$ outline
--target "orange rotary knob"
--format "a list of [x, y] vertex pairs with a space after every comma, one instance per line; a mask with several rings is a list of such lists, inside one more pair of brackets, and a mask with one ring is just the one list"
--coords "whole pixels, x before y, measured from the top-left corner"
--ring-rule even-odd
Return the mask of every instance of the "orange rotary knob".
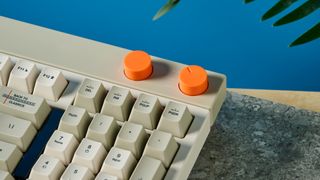
[[152, 73], [152, 65], [151, 58], [146, 52], [142, 51], [131, 51], [133, 52], [129, 52], [124, 59], [124, 72], [127, 78], [133, 80], [137, 81], [147, 79]]
[[208, 86], [208, 77], [206, 72], [202, 67], [194, 65], [190, 66], [188, 66], [182, 69], [179, 76], [179, 87], [182, 92], [183, 93], [187, 95], [194, 96], [202, 94], [207, 90]]

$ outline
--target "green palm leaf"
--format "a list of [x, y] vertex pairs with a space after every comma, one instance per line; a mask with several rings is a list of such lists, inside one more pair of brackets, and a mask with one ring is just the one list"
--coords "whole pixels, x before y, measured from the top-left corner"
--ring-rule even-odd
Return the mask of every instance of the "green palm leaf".
[[158, 19], [164, 15], [177, 5], [179, 2], [179, 0], [170, 0], [161, 8], [160, 8], [153, 18], [153, 20], [157, 20]]
[[288, 8], [294, 3], [298, 1], [299, 0], [281, 0], [269, 10], [262, 16], [262, 20], [266, 20], [273, 17], [274, 16], [280, 13]]
[[249, 3], [255, 1], [253, 0], [245, 0], [245, 3]]
[[[298, 20], [303, 18], [320, 9], [320, 0], [307, 0], [306, 2], [283, 17], [281, 18], [272, 25], [277, 26], [278, 26], [290, 23]], [[289, 45], [290, 47], [306, 43], [320, 38], [320, 22], [299, 37], [293, 42]], [[262, 21], [266, 20], [275, 16], [279, 14], [288, 8], [293, 4], [299, 0], [279, 0], [276, 4], [265, 13], [262, 17]], [[158, 19], [168, 12], [180, 2], [179, 0], [169, 0], [156, 14], [153, 18], [153, 20], [157, 20]], [[245, 3], [250, 3], [254, 1], [255, 0], [244, 0]]]
[[320, 5], [320, 0], [309, 0], [302, 5], [294, 10], [290, 13], [285, 16], [274, 23], [274, 26], [277, 26], [287, 24], [305, 17], [307, 16], [318, 9], [319, 9]]
[[306, 43], [307, 42], [313, 41], [314, 40], [318, 38], [320, 38], [320, 23], [319, 23], [313, 27], [305, 33], [302, 35], [297, 39], [289, 45], [290, 47]]
[[[303, 18], [320, 9], [320, 0], [307, 0], [307, 1], [297, 8], [287, 14], [272, 25], [277, 26], [284, 25], [298, 20]], [[290, 47], [306, 43], [320, 38], [320, 23], [319, 23], [313, 27], [299, 37], [293, 42], [289, 45]], [[270, 9], [262, 16], [262, 20], [266, 20], [277, 15], [282, 12], [288, 8], [294, 3], [298, 0], [279, 0], [277, 4], [276, 4]], [[244, 0], [246, 4], [254, 0]]]

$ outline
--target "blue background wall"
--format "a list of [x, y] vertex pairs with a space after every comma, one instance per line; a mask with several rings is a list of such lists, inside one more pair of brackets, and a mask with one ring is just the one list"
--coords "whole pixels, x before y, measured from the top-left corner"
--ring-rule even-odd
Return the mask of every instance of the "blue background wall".
[[54, 0], [50, 1], [38, 0], [19, 1], [13, 0], [0, 0], [0, 15], [5, 16], [72, 34], [119, 46], [131, 49], [142, 49], [154, 55], [188, 64], [198, 64], [210, 70], [220, 72], [228, 75], [228, 87], [276, 89], [307, 90], [320, 91], [320, 75], [319, 71], [320, 65], [320, 40], [298, 47], [288, 48], [288, 44], [317, 22], [320, 16], [320, 11], [305, 19], [283, 27], [272, 28], [271, 25], [275, 18], [262, 24], [259, 20], [261, 15], [274, 4], [276, 0], [265, 1], [261, 0], [249, 5], [244, 5], [241, 0], [225, 0], [221, 1], [207, 0], [183, 0], [172, 12], [155, 22], [151, 20], [156, 11], [167, 1], [163, 0]]

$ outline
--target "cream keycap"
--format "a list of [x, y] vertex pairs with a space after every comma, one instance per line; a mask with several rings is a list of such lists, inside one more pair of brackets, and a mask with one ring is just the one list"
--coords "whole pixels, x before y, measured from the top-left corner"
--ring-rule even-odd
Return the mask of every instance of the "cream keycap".
[[125, 122], [119, 132], [114, 146], [117, 147], [131, 151], [134, 156], [138, 159], [139, 159], [143, 151], [145, 144], [147, 140], [148, 136], [142, 125], [137, 124], [129, 122]]
[[104, 172], [99, 172], [96, 177], [95, 180], [121, 180], [121, 179], [115, 176], [110, 175]]
[[42, 154], [34, 165], [28, 178], [34, 180], [32, 179], [38, 180], [36, 179], [47, 180], [55, 180], [60, 178], [65, 169], [65, 167], [59, 159], [43, 154]]
[[142, 125], [146, 128], [151, 130], [156, 128], [158, 122], [161, 114], [162, 108], [160, 103], [157, 97], [152, 96], [144, 94], [141, 94], [136, 101], [133, 107], [132, 111], [130, 115], [129, 120], [131, 122], [137, 123]]
[[100, 114], [96, 114], [91, 122], [87, 131], [86, 138], [88, 138], [102, 143], [106, 149], [106, 150], [110, 150], [110, 149], [113, 145], [119, 130], [119, 126], [116, 122], [116, 121], [113, 117]]
[[32, 95], [16, 90], [2, 86], [0, 86], [0, 112], [2, 112], [27, 120], [31, 121], [36, 128], [37, 129], [39, 129], [48, 115], [51, 110], [50, 106], [49, 106], [44, 98]]
[[85, 109], [69, 105], [61, 118], [59, 125], [58, 130], [70, 133], [74, 135], [79, 141], [85, 136], [86, 132], [87, 129], [90, 123], [90, 117], [88, 113]]
[[121, 179], [128, 179], [130, 176], [137, 162], [132, 153], [129, 151], [115, 147], [112, 147], [105, 160], [101, 169], [102, 172], [105, 172], [111, 175], [116, 176]]
[[38, 70], [35, 64], [25, 61], [18, 61], [13, 68], [10, 74], [8, 83], [8, 87], [25, 92], [32, 94], [34, 86], [36, 79], [38, 75]]
[[94, 178], [94, 176], [90, 170], [86, 167], [72, 163], [66, 168], [66, 169], [62, 175], [60, 179], [61, 180], [93, 180]]
[[8, 80], [11, 69], [12, 71], [13, 65], [14, 65], [10, 59], [10, 57], [6, 55], [0, 53], [0, 85], [5, 86], [7, 85]]
[[81, 142], [76, 151], [73, 158], [72, 163], [78, 164], [86, 167], [90, 169], [94, 174], [98, 173], [105, 158], [107, 154], [107, 152], [101, 143], [88, 139], [84, 138]]
[[8, 171], [8, 172], [12, 173], [15, 168], [20, 160], [23, 154], [22, 153], [18, 148], [17, 146], [9, 143], [3, 142], [5, 141], [0, 141], [0, 170]]
[[0, 179], [3, 180], [14, 180], [14, 179], [9, 172], [0, 170]]
[[56, 130], [52, 135], [49, 140], [45, 148], [44, 154], [54, 157], [58, 158], [61, 162], [65, 165], [69, 164], [76, 149], [79, 143], [78, 142], [74, 136], [72, 134]]
[[192, 121], [193, 117], [189, 111], [186, 105], [181, 104], [173, 102], [169, 102], [165, 108], [160, 119], [157, 129], [163, 131], [168, 132], [172, 134], [177, 137], [182, 138], [184, 137]]
[[178, 145], [177, 143], [171, 134], [157, 130], [154, 130], [151, 135], [146, 145], [143, 155], [145, 155], [161, 160], [165, 167], [168, 168], [174, 157], [178, 149]]
[[68, 83], [61, 72], [58, 70], [50, 68], [46, 68], [41, 71], [41, 72], [36, 81], [34, 90], [33, 94], [36, 95], [41, 96], [53, 101], [57, 101], [60, 97], [63, 91], [66, 87]]
[[74, 105], [77, 106], [84, 108], [88, 111], [92, 113], [95, 113], [100, 112], [101, 107], [103, 102], [103, 100], [106, 94], [106, 91], [102, 84], [100, 82], [88, 79], [85, 79], [82, 83], [76, 95]]
[[162, 180], [166, 172], [166, 170], [160, 160], [155, 159], [147, 156], [142, 156], [142, 157], [136, 167], [130, 178], [130, 180]]
[[116, 119], [120, 121], [127, 121], [133, 104], [134, 103], [134, 99], [129, 90], [113, 86], [108, 93], [104, 101], [101, 113], [104, 114], [112, 116]]
[[0, 113], [0, 140], [17, 145], [20, 149], [21, 151], [25, 152], [29, 146], [37, 132], [35, 128], [30, 121], [28, 121], [18, 118], [6, 114]]

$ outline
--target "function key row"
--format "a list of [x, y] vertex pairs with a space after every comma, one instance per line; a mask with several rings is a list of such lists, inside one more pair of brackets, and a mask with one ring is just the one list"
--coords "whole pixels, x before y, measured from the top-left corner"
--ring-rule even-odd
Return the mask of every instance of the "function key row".
[[60, 71], [52, 68], [45, 68], [40, 72], [38, 68], [37, 68], [35, 64], [27, 61], [20, 60], [15, 64], [11, 61], [10, 56], [4, 55], [0, 53], [0, 85], [5, 86], [31, 94], [37, 95], [53, 101], [57, 101], [60, 97], [66, 87], [68, 83]]
[[[76, 93], [74, 101], [74, 105], [85, 109], [91, 113], [99, 113], [112, 116], [119, 121], [128, 121], [140, 124], [145, 128], [150, 130], [157, 129], [171, 133], [175, 136], [181, 138], [185, 136], [187, 130], [190, 125], [193, 118], [186, 105], [170, 102], [163, 108], [157, 97], [144, 94], [142, 94], [135, 99], [129, 90], [114, 86], [108, 92], [101, 82], [96, 81], [89, 79], [85, 79]], [[47, 67], [43, 68], [40, 72], [34, 63], [22, 60], [19, 61], [14, 64], [10, 58], [11, 57], [0, 53], [0, 65], [1, 85], [5, 86], [6, 85], [10, 88], [31, 94], [37, 95], [56, 102], [60, 97], [66, 87], [68, 82], [59, 70]], [[37, 119], [45, 119], [36, 117], [30, 117], [31, 121], [35, 124], [37, 129], [41, 126], [42, 122], [37, 122]], [[2, 97], [5, 100], [7, 96]]]
[[88, 79], [85, 79], [82, 83], [75, 97], [74, 106], [80, 107], [85, 109], [91, 113], [99, 113], [111, 116], [120, 121], [127, 121], [143, 125], [143, 127], [150, 130], [157, 129], [171, 133], [175, 136], [180, 138], [184, 137], [192, 121], [193, 117], [186, 105], [181, 104], [174, 102], [169, 102], [164, 109], [157, 97], [145, 94], [141, 94], [135, 99], [129, 90], [115, 86], [111, 87], [109, 93], [100, 82]]

